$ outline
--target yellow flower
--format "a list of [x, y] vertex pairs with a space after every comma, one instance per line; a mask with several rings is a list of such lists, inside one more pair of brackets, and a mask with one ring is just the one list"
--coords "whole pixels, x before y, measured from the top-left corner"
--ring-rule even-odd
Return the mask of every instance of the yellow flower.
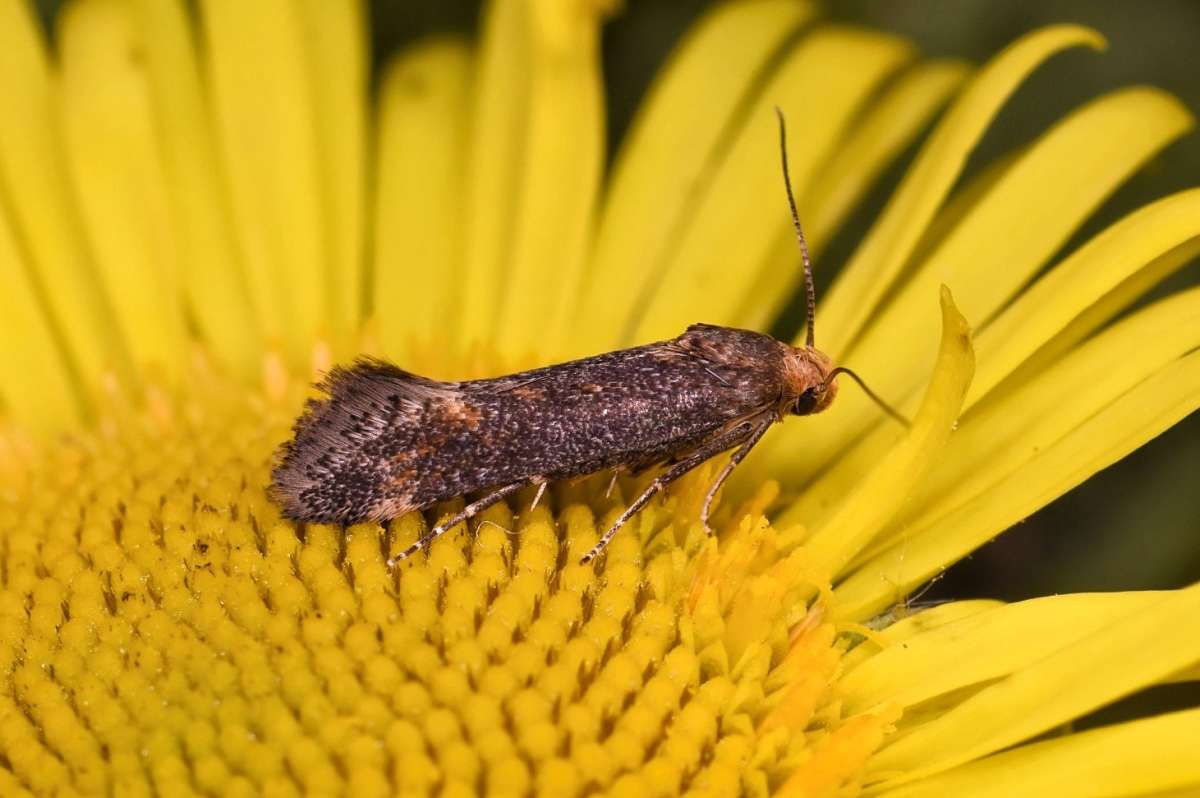
[[[1200, 676], [1200, 589], [948, 603], [876, 628], [907, 593], [1015, 522], [1156, 435], [1200, 405], [1200, 289], [1185, 291], [1113, 321], [1145, 290], [1193, 256], [1200, 241], [1200, 190], [1159, 199], [1060, 258], [1074, 230], [1138, 166], [1193, 125], [1180, 103], [1154, 88], [1121, 89], [1073, 111], [1040, 137], [954, 191], [965, 160], [1008, 96], [1050, 55], [1101, 39], [1072, 25], [1032, 32], [980, 68], [924, 58], [895, 36], [818, 21], [812, 6], [788, 0], [742, 0], [718, 6], [685, 38], [658, 78], [606, 182], [597, 36], [608, 3], [494, 0], [478, 44], [451, 37], [415, 45], [386, 68], [375, 104], [368, 104], [362, 9], [355, 3], [201, 0], [196, 23], [179, 0], [77, 0], [60, 15], [53, 57], [22, 2], [1, 1], [0, 29], [0, 794], [476, 794], [1143, 795], [1200, 789], [1200, 707], [1070, 734], [1070, 721], [1143, 687]], [[493, 371], [673, 335], [692, 320], [763, 328], [779, 311], [800, 277], [777, 169], [772, 105], [790, 113], [793, 175], [813, 247], [820, 251], [880, 174], [940, 111], [905, 178], [818, 310], [818, 345], [906, 406], [915, 424], [903, 432], [848, 385], [828, 414], [776, 428], [731, 486], [708, 539], [696, 519], [713, 463], [637, 516], [594, 567], [577, 564], [636, 484], [606, 495], [603, 475], [557, 489], [538, 507], [499, 505], [392, 573], [384, 561], [423, 532], [435, 513], [346, 529], [285, 523], [264, 494], [272, 448], [284, 438], [314, 371], [367, 349], [431, 375]]]

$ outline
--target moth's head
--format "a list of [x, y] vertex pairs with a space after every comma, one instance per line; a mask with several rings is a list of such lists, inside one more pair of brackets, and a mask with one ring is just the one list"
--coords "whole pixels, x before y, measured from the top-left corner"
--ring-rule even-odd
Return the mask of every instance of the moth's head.
[[784, 370], [785, 396], [790, 412], [797, 415], [809, 415], [821, 412], [829, 406], [837, 394], [837, 379], [829, 379], [834, 367], [830, 358], [812, 346], [790, 347], [784, 357]]

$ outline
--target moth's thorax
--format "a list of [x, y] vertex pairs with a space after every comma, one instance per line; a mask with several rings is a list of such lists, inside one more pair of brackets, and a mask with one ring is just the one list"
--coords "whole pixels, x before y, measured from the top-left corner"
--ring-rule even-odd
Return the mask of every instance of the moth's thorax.
[[828, 407], [835, 397], [837, 392], [836, 380], [827, 382], [828, 376], [834, 367], [830, 358], [815, 348], [807, 346], [801, 348], [788, 346], [783, 359], [783, 374], [786, 396], [793, 401], [802, 400], [792, 411], [798, 414], [805, 415], [821, 412]]

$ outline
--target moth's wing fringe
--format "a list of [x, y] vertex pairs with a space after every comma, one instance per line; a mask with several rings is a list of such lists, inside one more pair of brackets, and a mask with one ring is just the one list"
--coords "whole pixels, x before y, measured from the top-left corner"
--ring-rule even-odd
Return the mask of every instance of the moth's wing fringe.
[[280, 446], [275, 454], [270, 495], [283, 508], [285, 517], [295, 520], [330, 520], [327, 512], [315, 510], [304, 496], [327, 483], [330, 490], [352, 464], [358, 465], [355, 456], [363, 443], [386, 433], [398, 416], [420, 417], [428, 402], [454, 394], [456, 385], [427, 379], [374, 358], [361, 358], [349, 366], [332, 368], [317, 385], [318, 396], [309, 399], [293, 427], [291, 438]]

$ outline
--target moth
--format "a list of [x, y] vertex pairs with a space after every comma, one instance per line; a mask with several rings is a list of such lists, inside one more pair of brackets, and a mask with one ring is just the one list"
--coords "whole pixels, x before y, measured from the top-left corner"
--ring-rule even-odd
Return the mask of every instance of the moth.
[[717, 454], [734, 451], [709, 488], [699, 518], [707, 530], [713, 498], [729, 476], [776, 421], [823, 412], [836, 397], [838, 374], [862, 380], [815, 348], [812, 267], [788, 176], [785, 120], [778, 114], [783, 176], [803, 264], [809, 322], [805, 347], [796, 347], [755, 331], [696, 323], [675, 338], [498, 378], [458, 382], [433, 381], [378, 360], [361, 360], [346, 368], [333, 368], [321, 385], [324, 397], [310, 400], [278, 455], [271, 492], [287, 518], [297, 521], [348, 524], [391, 519], [460, 495], [484, 493], [388, 562], [390, 566], [420, 551], [448, 530], [524, 487], [539, 486], [535, 505], [547, 483], [605, 471], [635, 473], [663, 464], [665, 468], [604, 533], [582, 562], [591, 562], [633, 515], [668, 485]]

